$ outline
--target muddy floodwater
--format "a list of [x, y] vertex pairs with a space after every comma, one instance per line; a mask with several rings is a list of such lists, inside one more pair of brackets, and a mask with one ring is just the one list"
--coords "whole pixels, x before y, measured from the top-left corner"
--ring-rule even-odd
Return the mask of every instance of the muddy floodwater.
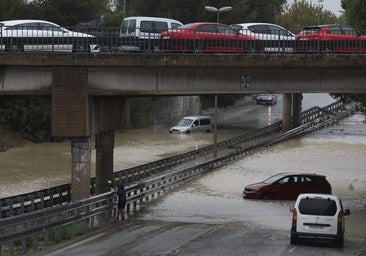
[[295, 201], [274, 201], [246, 200], [241, 197], [244, 185], [260, 181], [279, 172], [290, 171], [313, 172], [325, 175], [332, 186], [333, 193], [341, 197], [345, 208], [350, 208], [351, 214], [347, 219], [346, 236], [357, 238], [366, 238], [366, 132], [365, 115], [357, 114], [343, 121], [338, 125], [274, 146], [260, 153], [256, 154], [207, 174], [203, 177], [188, 183], [166, 196], [143, 213], [143, 219], [156, 220], [196, 222], [203, 223], [238, 222], [245, 222], [277, 229], [289, 230], [291, 219], [291, 215], [288, 209]]
[[[245, 222], [277, 229], [289, 230], [291, 215], [288, 209], [294, 201], [273, 201], [243, 200], [242, 195], [243, 187], [248, 184], [260, 181], [276, 173], [289, 171], [312, 172], [326, 175], [333, 188], [333, 193], [341, 197], [345, 208], [349, 208], [352, 214], [347, 217], [346, 237], [366, 238], [366, 130], [365, 115], [358, 113], [333, 126], [271, 147], [264, 151], [223, 167], [185, 184], [162, 197], [147, 208], [141, 218], [155, 220], [209, 223], [232, 222]], [[19, 148], [14, 148], [0, 153], [0, 198], [42, 189], [70, 182], [71, 156], [71, 146], [69, 140], [61, 143], [29, 144]], [[213, 134], [170, 135], [167, 128], [156, 128], [124, 131], [115, 133], [114, 170], [117, 171], [208, 145], [213, 143]], [[232, 122], [230, 128], [220, 128], [218, 132], [218, 142], [280, 120], [281, 116], [281, 103], [274, 106], [256, 106], [252, 103], [245, 111], [233, 110], [232, 115], [248, 117], [247, 128], [241, 123]], [[95, 150], [92, 150], [92, 177], [95, 171]], [[258, 114], [267, 118], [258, 119]], [[315, 97], [310, 97], [316, 101]]]

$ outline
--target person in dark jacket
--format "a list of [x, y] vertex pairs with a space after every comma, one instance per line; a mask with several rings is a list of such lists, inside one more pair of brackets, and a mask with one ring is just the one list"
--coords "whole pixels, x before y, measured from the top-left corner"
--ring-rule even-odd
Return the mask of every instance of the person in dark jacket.
[[121, 220], [122, 222], [125, 218], [125, 208], [127, 199], [126, 192], [126, 191], [123, 184], [119, 184], [118, 187], [117, 191], [118, 199], [118, 214], [117, 218]]

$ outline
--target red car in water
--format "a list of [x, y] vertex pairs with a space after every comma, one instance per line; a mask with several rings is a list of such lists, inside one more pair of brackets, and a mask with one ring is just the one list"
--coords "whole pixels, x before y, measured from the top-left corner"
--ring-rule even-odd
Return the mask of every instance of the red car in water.
[[257, 38], [252, 36], [242, 34], [225, 24], [209, 22], [198, 22], [196, 23], [192, 23], [181, 26], [173, 30], [162, 32], [161, 37], [166, 48], [173, 51], [182, 51], [205, 52], [233, 52], [231, 53], [240, 52], [257, 52], [255, 40], [256, 42]]
[[343, 25], [338, 25], [334, 24], [332, 25], [326, 25], [310, 26], [306, 27], [299, 33], [295, 36], [296, 42], [296, 52], [300, 52], [323, 53], [355, 53], [359, 52], [366, 53], [366, 36], [354, 28], [349, 26]]
[[316, 193], [331, 194], [332, 189], [330, 184], [323, 175], [308, 173], [279, 173], [261, 182], [256, 183], [245, 186], [243, 193], [243, 198], [254, 199], [285, 199], [289, 200], [297, 198], [299, 194], [304, 193]]

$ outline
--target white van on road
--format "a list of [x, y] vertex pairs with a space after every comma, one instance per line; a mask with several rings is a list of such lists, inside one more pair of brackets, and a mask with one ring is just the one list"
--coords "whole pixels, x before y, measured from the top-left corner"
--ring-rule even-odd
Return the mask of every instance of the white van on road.
[[180, 120], [177, 125], [174, 126], [170, 128], [169, 132], [172, 133], [178, 133], [191, 134], [189, 133], [194, 132], [201, 131], [207, 133], [211, 133], [212, 128], [212, 124], [211, 119], [209, 116], [187, 116]]
[[183, 24], [179, 21], [173, 19], [156, 17], [151, 17], [136, 16], [125, 18], [122, 22], [120, 30], [120, 37], [122, 42], [121, 49], [123, 51], [159, 51], [159, 43], [161, 32], [170, 30], [175, 29]]
[[317, 239], [321, 240], [334, 241], [338, 247], [343, 247], [344, 243], [345, 221], [344, 216], [350, 215], [350, 210], [348, 209], [343, 210], [342, 201], [336, 196], [328, 194], [300, 194], [298, 197], [294, 206], [289, 208], [292, 213], [291, 244], [297, 244], [300, 239]]

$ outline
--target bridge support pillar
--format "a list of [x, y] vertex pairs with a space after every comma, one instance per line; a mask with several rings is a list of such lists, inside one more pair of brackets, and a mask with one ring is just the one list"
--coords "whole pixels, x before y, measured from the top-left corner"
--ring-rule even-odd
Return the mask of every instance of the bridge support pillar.
[[301, 93], [286, 93], [288, 94], [283, 94], [283, 111], [282, 126], [282, 130], [284, 131], [288, 131], [301, 125], [301, 120], [302, 102], [302, 98], [303, 98]]
[[293, 122], [293, 128], [299, 127], [301, 124], [301, 120], [302, 102], [302, 97], [303, 99], [302, 93], [294, 93], [293, 96], [292, 118]]
[[78, 201], [82, 199], [88, 198], [90, 195], [90, 170], [91, 156], [90, 137], [83, 137], [75, 138], [75, 137], [71, 139], [72, 166], [71, 171], [72, 169], [71, 194], [71, 201]]
[[98, 133], [95, 136], [96, 161], [96, 176], [95, 193], [100, 194], [109, 191], [110, 188], [108, 184], [108, 180], [113, 181], [113, 161], [114, 139], [114, 131]]
[[292, 104], [292, 94], [290, 93], [285, 93], [287, 94], [283, 94], [283, 108], [282, 127], [282, 131], [289, 131], [291, 128], [291, 122]]

